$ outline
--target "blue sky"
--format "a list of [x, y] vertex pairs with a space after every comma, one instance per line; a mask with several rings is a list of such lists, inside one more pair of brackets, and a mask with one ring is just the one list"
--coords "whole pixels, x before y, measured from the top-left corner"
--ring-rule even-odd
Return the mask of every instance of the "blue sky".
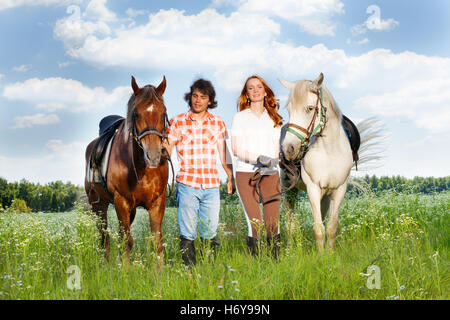
[[214, 112], [222, 117], [229, 128], [236, 109], [236, 100], [246, 78], [255, 73], [265, 78], [281, 101], [283, 118], [289, 119], [284, 106], [288, 92], [277, 80], [314, 79], [323, 71], [326, 84], [345, 115], [356, 121], [372, 116], [379, 116], [390, 136], [386, 144], [385, 159], [380, 167], [359, 174], [418, 176], [448, 176], [450, 172], [450, 40], [450, 1], [430, 1], [258, 0], [163, 1], [73, 0], [0, 0], [0, 176], [14, 182], [22, 178], [41, 183], [60, 180], [81, 184], [84, 178], [84, 148], [97, 135], [99, 119], [109, 114], [125, 114], [127, 101], [131, 92], [130, 79], [133, 74], [139, 84], [159, 84], [165, 74], [168, 83], [165, 100], [170, 117], [187, 110], [183, 97], [193, 80], [199, 77], [210, 79], [216, 87], [219, 106]]

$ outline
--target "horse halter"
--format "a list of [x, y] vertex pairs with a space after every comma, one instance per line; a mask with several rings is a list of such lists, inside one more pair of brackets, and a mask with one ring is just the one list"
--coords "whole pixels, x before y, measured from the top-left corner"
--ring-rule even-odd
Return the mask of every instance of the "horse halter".
[[[315, 104], [314, 114], [308, 128], [304, 128], [293, 123], [288, 123], [286, 131], [291, 133], [301, 140], [301, 145], [299, 155], [302, 158], [308, 149], [310, 145], [310, 139], [317, 134], [322, 131], [325, 126], [326, 122], [326, 108], [323, 104], [323, 91], [321, 87], [316, 91], [310, 91], [317, 95], [316, 106]], [[318, 125], [314, 127], [317, 117], [320, 113], [320, 119]], [[304, 136], [296, 130], [298, 130], [306, 136]], [[320, 112], [319, 110], [319, 102], [320, 104]]]
[[164, 113], [164, 123], [163, 132], [162, 132], [155, 127], [153, 126], [148, 126], [143, 129], [138, 133], [136, 127], [135, 121], [135, 117], [136, 113], [134, 111], [133, 114], [133, 137], [138, 145], [142, 150], [144, 150], [144, 146], [143, 146], [141, 141], [145, 136], [150, 135], [156, 135], [160, 137], [161, 141], [162, 141], [167, 138], [167, 136], [166, 129], [169, 123], [167, 113]]

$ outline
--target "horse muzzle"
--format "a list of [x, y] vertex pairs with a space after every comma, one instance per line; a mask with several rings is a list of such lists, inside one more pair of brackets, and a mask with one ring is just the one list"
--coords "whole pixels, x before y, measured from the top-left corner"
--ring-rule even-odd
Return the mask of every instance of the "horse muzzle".
[[287, 161], [291, 161], [295, 160], [298, 155], [299, 151], [299, 147], [297, 147], [292, 143], [286, 143], [282, 145], [282, 150], [284, 154], [284, 156]]
[[158, 147], [158, 149], [146, 150], [144, 150], [144, 160], [148, 168], [157, 168], [159, 165], [161, 161], [161, 151]]

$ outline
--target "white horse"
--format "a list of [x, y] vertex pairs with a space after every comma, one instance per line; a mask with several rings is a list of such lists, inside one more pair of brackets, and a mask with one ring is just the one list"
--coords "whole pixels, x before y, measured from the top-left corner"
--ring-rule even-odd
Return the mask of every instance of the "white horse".
[[[317, 79], [313, 81], [304, 80], [293, 82], [279, 80], [290, 92], [287, 107], [289, 114], [289, 123], [284, 128], [281, 145], [284, 156], [287, 162], [297, 162], [297, 167], [301, 165], [301, 180], [296, 184], [297, 188], [306, 190], [310, 201], [314, 222], [313, 231], [317, 246], [321, 250], [325, 248], [325, 236], [328, 248], [333, 249], [337, 232], [339, 208], [345, 196], [349, 176], [354, 163], [353, 156], [349, 141], [342, 125], [342, 114], [332, 96], [326, 87], [322, 85], [324, 77], [322, 72]], [[291, 179], [295, 179], [284, 169], [281, 177], [283, 184], [289, 185]], [[326, 228], [323, 223], [328, 209], [330, 210], [328, 222]]]

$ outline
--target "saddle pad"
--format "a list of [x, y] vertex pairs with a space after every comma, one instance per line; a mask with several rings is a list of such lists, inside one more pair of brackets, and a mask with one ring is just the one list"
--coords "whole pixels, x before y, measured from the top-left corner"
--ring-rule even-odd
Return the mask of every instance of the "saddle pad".
[[349, 118], [344, 115], [342, 115], [342, 125], [346, 133], [349, 140], [349, 141], [353, 155], [353, 160], [356, 161], [359, 159], [358, 152], [361, 143], [360, 136], [359, 132], [356, 126]]
[[92, 161], [89, 162], [88, 175], [88, 182], [95, 183], [101, 183], [106, 185], [106, 177], [107, 171], [110, 155], [112, 143], [115, 137], [115, 135], [113, 135], [109, 141], [104, 151], [99, 165], [94, 165]]
[[90, 169], [88, 177], [91, 182], [97, 182], [102, 183], [106, 188], [106, 170], [107, 170], [111, 145], [115, 135], [115, 133], [124, 120], [124, 118], [119, 116], [114, 115], [110, 115], [102, 119], [99, 124], [100, 130], [99, 129], [100, 136], [97, 140], [92, 152], [89, 167]]

